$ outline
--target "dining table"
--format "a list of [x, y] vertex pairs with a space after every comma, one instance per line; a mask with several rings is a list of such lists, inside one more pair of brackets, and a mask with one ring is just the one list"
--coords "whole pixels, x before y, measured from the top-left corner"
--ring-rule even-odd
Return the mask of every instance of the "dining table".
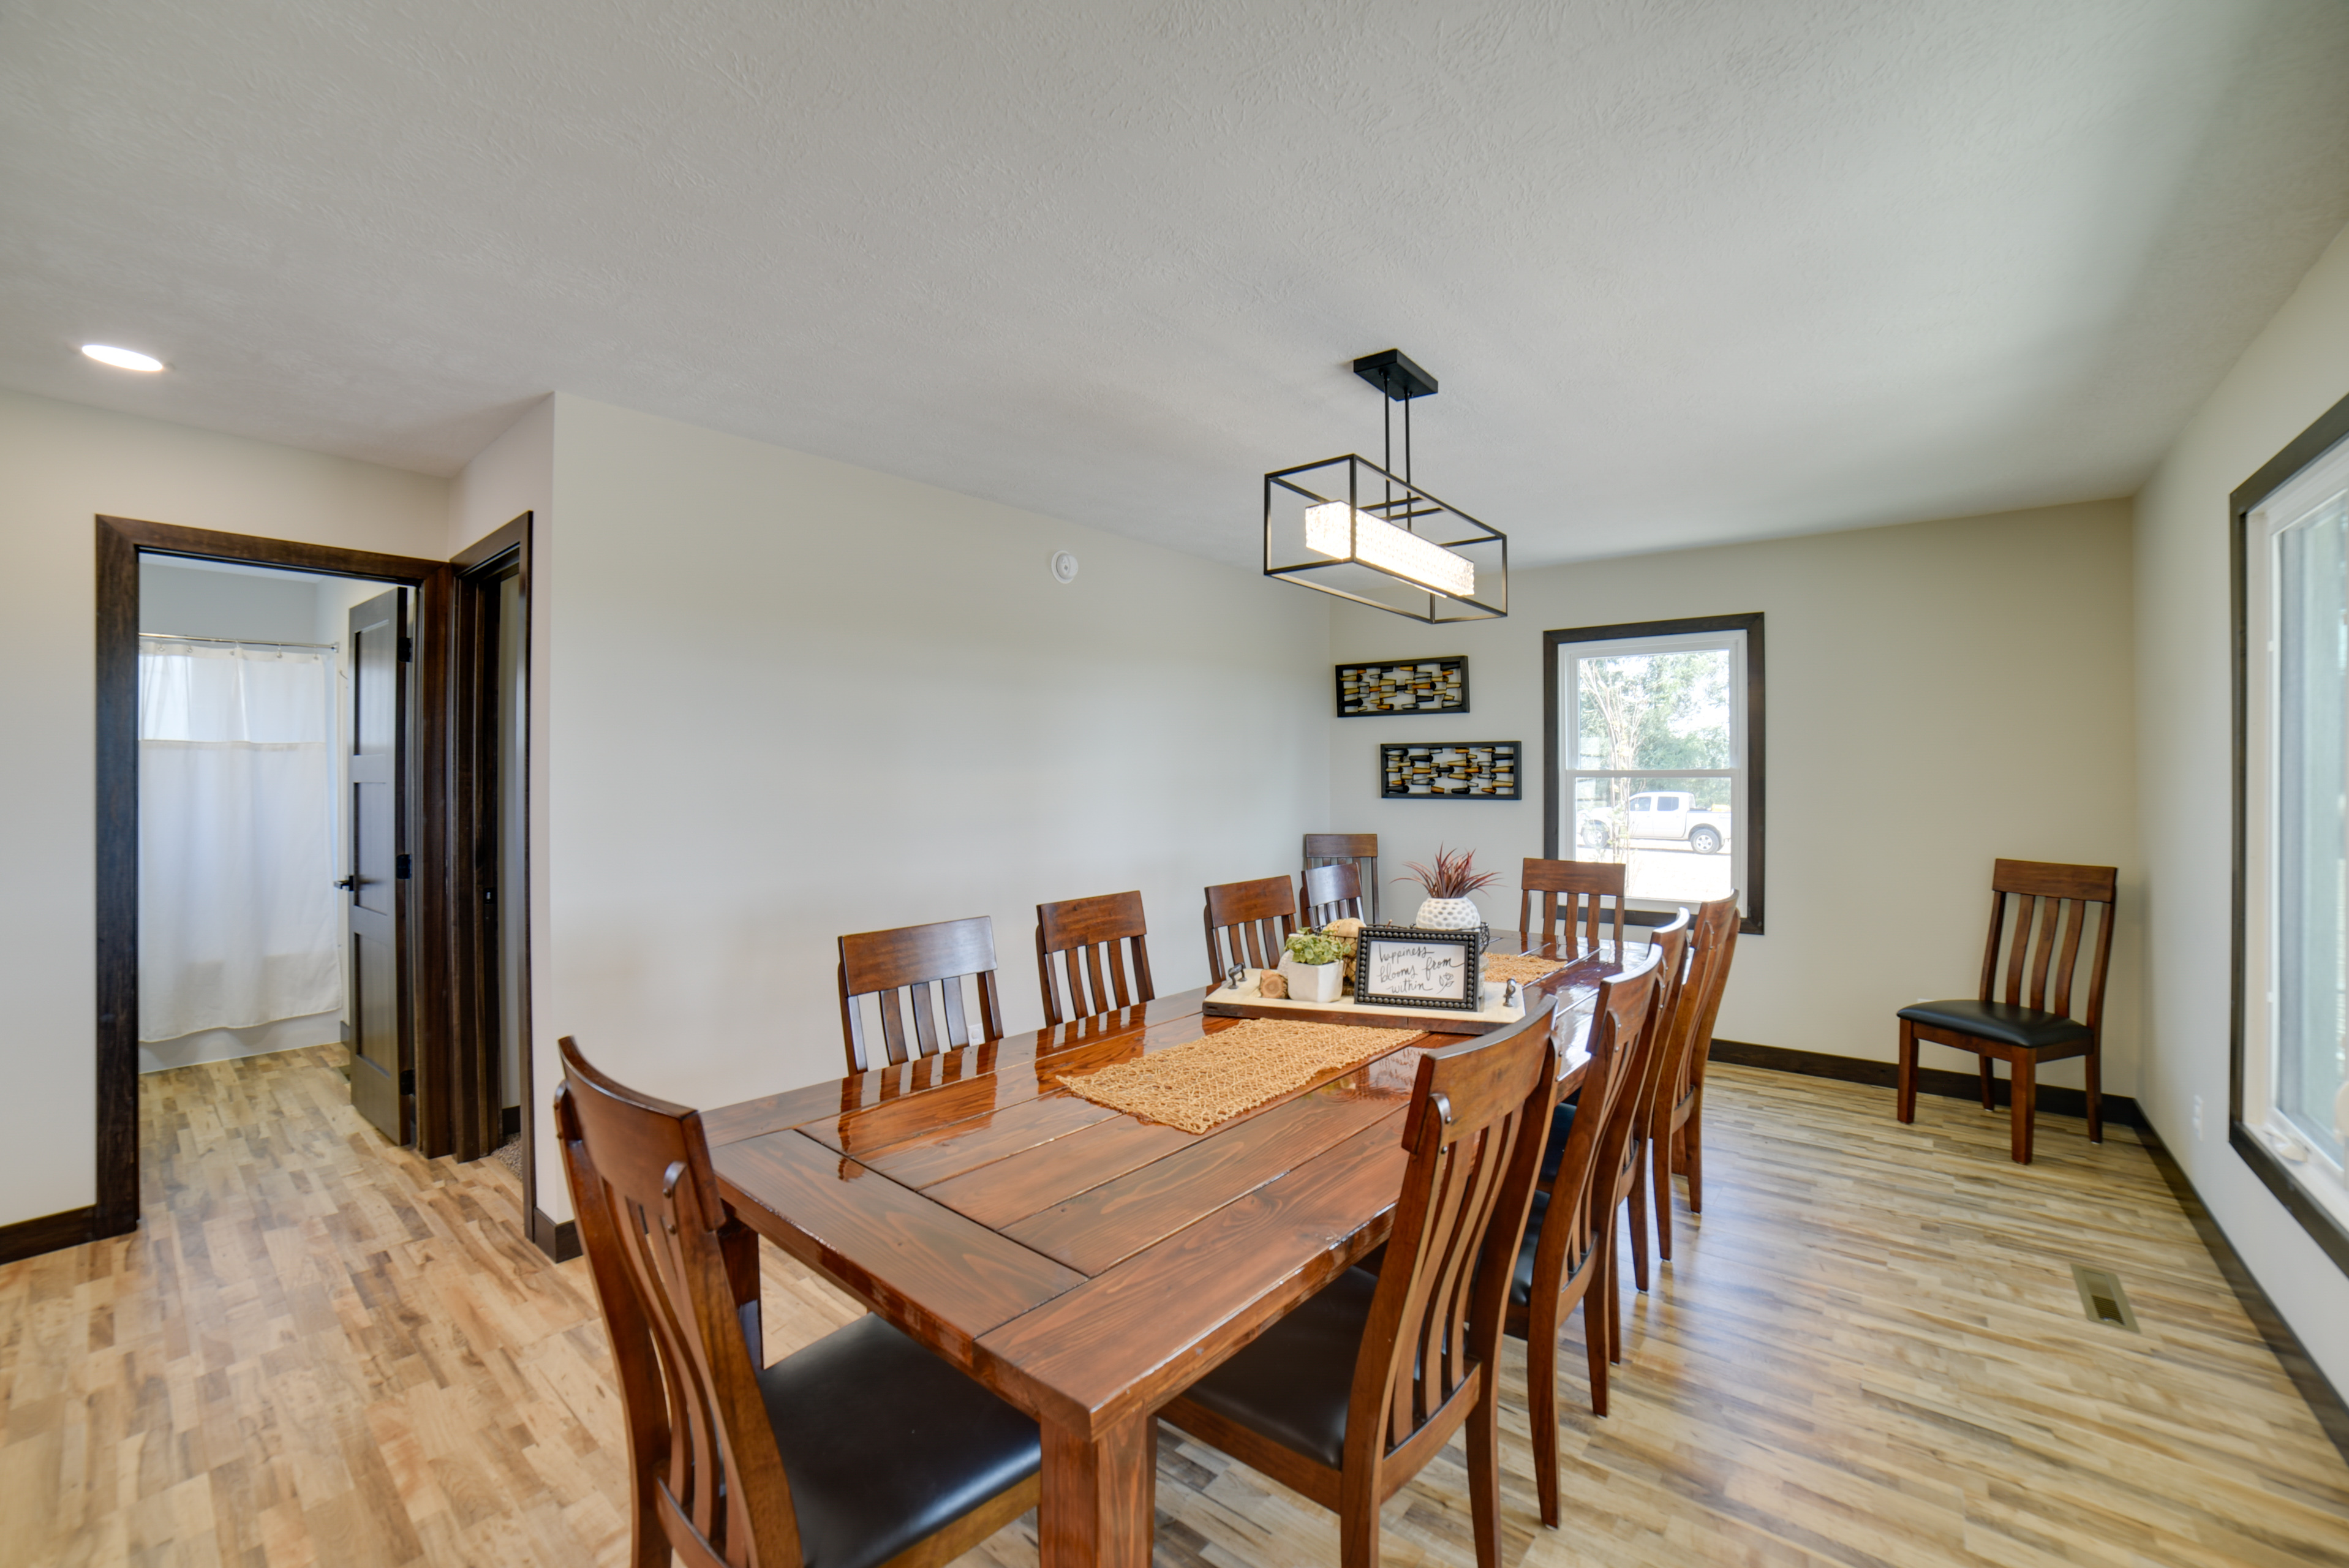
[[[758, 1233], [1035, 1419], [1042, 1435], [1039, 1536], [1042, 1568], [1149, 1568], [1154, 1528], [1157, 1409], [1385, 1241], [1407, 1159], [1403, 1120], [1422, 1054], [1472, 1042], [1458, 1034], [1422, 1034], [1359, 1066], [1310, 1083], [1197, 1134], [1139, 1119], [1083, 1099], [1060, 1080], [1206, 1037], [1242, 1021], [1203, 1015], [1205, 986], [1069, 1023], [707, 1110], [702, 1117], [725, 1202]], [[1526, 986], [1529, 1006], [1555, 995], [1564, 1095], [1579, 1084], [1598, 984], [1619, 968], [1614, 943], [1583, 950], [1497, 936], [1487, 949], [1558, 958], [1565, 967]]]

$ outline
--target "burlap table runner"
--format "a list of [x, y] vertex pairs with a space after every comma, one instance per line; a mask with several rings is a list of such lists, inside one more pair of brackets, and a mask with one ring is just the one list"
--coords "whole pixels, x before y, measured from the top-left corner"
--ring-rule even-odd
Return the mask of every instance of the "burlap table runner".
[[1485, 979], [1497, 983], [1515, 979], [1521, 984], [1532, 983], [1567, 966], [1562, 961], [1531, 955], [1487, 954], [1485, 961]]
[[1271, 1019], [1247, 1020], [1195, 1043], [1171, 1048], [1083, 1075], [1059, 1077], [1056, 1081], [1092, 1103], [1201, 1134], [1240, 1114], [1323, 1077], [1361, 1064], [1416, 1037], [1422, 1031]]

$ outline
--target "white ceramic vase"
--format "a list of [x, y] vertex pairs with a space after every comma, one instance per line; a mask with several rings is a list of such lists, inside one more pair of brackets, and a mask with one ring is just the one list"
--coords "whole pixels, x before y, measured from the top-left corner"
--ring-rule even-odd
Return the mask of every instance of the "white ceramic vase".
[[1303, 965], [1288, 956], [1283, 956], [1278, 971], [1288, 979], [1290, 997], [1299, 1000], [1316, 1002], [1330, 1002], [1340, 999], [1343, 984], [1342, 964], [1339, 961], [1315, 965]]
[[1427, 898], [1420, 906], [1413, 923], [1417, 928], [1450, 930], [1474, 929], [1482, 923], [1482, 916], [1474, 902], [1466, 898], [1447, 899]]

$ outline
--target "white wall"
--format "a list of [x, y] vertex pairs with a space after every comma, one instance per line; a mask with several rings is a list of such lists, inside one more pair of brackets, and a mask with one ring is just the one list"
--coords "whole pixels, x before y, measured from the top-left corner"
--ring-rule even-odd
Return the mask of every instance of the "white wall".
[[326, 640], [316, 637], [318, 579], [304, 575], [222, 572], [168, 564], [169, 557], [149, 556], [140, 562], [140, 631], [186, 636], [304, 643]]
[[445, 536], [447, 483], [440, 480], [8, 392], [0, 392], [0, 533], [9, 547], [10, 570], [0, 582], [0, 731], [10, 738], [0, 757], [0, 1224], [68, 1210], [94, 1202], [94, 520], [98, 513], [417, 556], [435, 553]]
[[[1161, 991], [1205, 983], [1199, 892], [1206, 883], [1295, 871], [1301, 832], [1325, 828], [1329, 792], [1320, 719], [1328, 629], [1323, 600], [1244, 573], [1078, 526], [744, 439], [564, 397], [556, 399], [554, 509], [561, 564], [551, 721], [553, 986], [536, 1018], [538, 1082], [529, 1102], [543, 1122], [564, 1033], [623, 1079], [688, 1103], [719, 1103], [841, 1074], [843, 1055], [833, 979], [839, 934], [984, 913], [995, 919], [1003, 1000], [1014, 1028], [1040, 1019], [1031, 951], [1037, 902], [1139, 887], [1145, 897]], [[541, 1205], [560, 1215], [552, 1138], [542, 1136]], [[1081, 559], [1074, 585], [1055, 583], [1046, 562], [1058, 547]]]
[[2249, 1266], [2337, 1387], [2349, 1389], [2349, 1282], [2227, 1144], [2231, 893], [2229, 494], [2349, 390], [2349, 236], [2336, 240], [2184, 431], [2139, 499], [2137, 670], [2145, 861], [2152, 890], [2147, 971], [2148, 1059], [2142, 1097], [2154, 1122]]
[[[2114, 1093], [2133, 1094], [2137, 1081], [2137, 972], [2144, 885], [2137, 872], [2132, 717], [2130, 520], [2127, 502], [2105, 502], [1535, 569], [1513, 574], [1508, 619], [1441, 630], [1351, 605], [1332, 615], [1332, 662], [1464, 653], [1470, 657], [1471, 712], [1464, 717], [1329, 719], [1333, 830], [1379, 832], [1385, 878], [1448, 841], [1504, 875], [1478, 902], [1495, 928], [1516, 926], [1520, 860], [1543, 852], [1542, 633], [1553, 628], [1764, 612], [1766, 693], [1765, 934], [1743, 937], [1717, 1029], [1723, 1038], [1884, 1061], [1897, 1055], [1896, 1008], [1924, 996], [1971, 995], [1978, 979], [1992, 861], [2002, 857], [2118, 865], [2122, 869], [2103, 1082]], [[1403, 740], [1519, 740], [1527, 748], [1522, 802], [1380, 799], [1377, 744]], [[1925, 1065], [1971, 1070], [1975, 1057], [1928, 1047]], [[1415, 907], [1417, 888], [1387, 882], [1390, 912]], [[2053, 1066], [2044, 1081], [2077, 1085], [2078, 1062]], [[1326, 673], [1319, 702], [1331, 712]]]

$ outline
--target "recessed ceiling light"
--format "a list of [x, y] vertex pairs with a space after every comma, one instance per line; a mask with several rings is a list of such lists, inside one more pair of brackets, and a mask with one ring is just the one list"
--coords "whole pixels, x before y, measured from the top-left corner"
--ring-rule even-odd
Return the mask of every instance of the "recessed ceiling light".
[[145, 354], [118, 346], [98, 344], [86, 344], [81, 346], [81, 352], [90, 358], [113, 366], [128, 370], [150, 373], [162, 371], [165, 367], [161, 361]]

